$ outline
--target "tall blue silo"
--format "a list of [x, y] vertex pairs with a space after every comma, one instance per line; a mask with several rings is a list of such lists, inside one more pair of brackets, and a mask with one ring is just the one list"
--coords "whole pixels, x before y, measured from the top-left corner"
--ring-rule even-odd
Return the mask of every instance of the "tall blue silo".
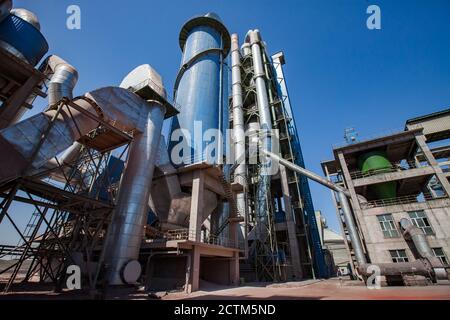
[[[217, 143], [213, 137], [209, 141], [204, 142], [198, 133], [202, 134], [209, 129], [221, 129], [224, 135], [223, 129], [227, 127], [228, 67], [226, 61], [230, 48], [230, 34], [216, 13], [208, 13], [204, 15], [192, 18], [184, 24], [180, 32], [179, 41], [183, 53], [181, 66], [177, 76], [174, 88], [175, 101], [182, 111], [172, 120], [171, 133], [180, 128], [189, 132], [189, 136], [183, 135], [189, 145], [189, 151], [186, 155], [182, 152], [178, 153], [185, 164], [199, 162], [206, 159], [202, 152], [208, 144], [210, 148]], [[170, 152], [179, 142], [180, 140], [169, 142], [169, 148]], [[220, 156], [213, 152], [212, 156]], [[173, 162], [178, 164], [172, 157]], [[196, 122], [197, 129], [194, 128]], [[199, 129], [201, 123], [201, 132]]]

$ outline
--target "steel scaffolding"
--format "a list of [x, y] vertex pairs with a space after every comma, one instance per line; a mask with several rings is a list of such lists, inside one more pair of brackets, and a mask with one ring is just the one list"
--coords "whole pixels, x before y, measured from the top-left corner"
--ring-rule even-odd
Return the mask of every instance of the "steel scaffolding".
[[[36, 147], [26, 169], [17, 178], [0, 185], [0, 197], [4, 199], [0, 204], [0, 222], [8, 220], [21, 239], [16, 246], [6, 245], [0, 246], [0, 257], [10, 257], [11, 263], [0, 271], [4, 294], [13, 289], [19, 283], [51, 283], [57, 291], [62, 290], [65, 283], [67, 266], [74, 264], [81, 268], [83, 289], [94, 290], [99, 287], [104, 267], [101, 253], [114, 207], [120, 177], [114, 167], [109, 164], [112, 158], [111, 151], [121, 152], [115, 164], [124, 163], [129, 144], [133, 137], [133, 132], [123, 132], [103, 120], [100, 115], [88, 112], [72, 101], [65, 98], [56, 105], [57, 111], [42, 135], [39, 143]], [[60, 113], [65, 108], [78, 131], [78, 125], [72, 115], [72, 110], [76, 110], [85, 116], [98, 122], [98, 127], [78, 141], [83, 145], [78, 156], [72, 163], [63, 163], [55, 156], [56, 167], [37, 171], [31, 168], [33, 161]], [[31, 217], [23, 230], [19, 227], [16, 217], [9, 212], [15, 202], [25, 205]], [[60, 179], [53, 179], [56, 174]]]

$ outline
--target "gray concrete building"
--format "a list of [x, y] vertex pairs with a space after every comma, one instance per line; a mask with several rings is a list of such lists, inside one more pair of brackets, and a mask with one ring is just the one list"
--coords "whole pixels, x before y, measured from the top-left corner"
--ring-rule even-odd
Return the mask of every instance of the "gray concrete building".
[[[435, 256], [439, 258], [444, 266], [448, 266], [450, 251], [450, 144], [450, 109], [407, 120], [403, 131], [368, 140], [356, 141], [333, 148], [334, 160], [322, 161], [322, 170], [329, 180], [349, 189], [352, 211], [368, 262], [387, 263], [412, 262], [419, 258], [416, 249], [404, 234], [399, 222], [403, 218], [407, 218], [426, 235], [426, 239]], [[345, 244], [352, 257], [352, 268], [354, 272], [357, 265], [354, 253], [337, 194], [331, 192], [344, 236]]]

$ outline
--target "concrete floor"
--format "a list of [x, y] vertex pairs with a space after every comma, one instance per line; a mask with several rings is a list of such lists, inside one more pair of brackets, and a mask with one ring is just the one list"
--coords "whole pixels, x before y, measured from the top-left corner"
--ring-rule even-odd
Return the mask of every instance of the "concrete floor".
[[[203, 299], [214, 300], [237, 300], [250, 299], [283, 300], [297, 299], [302, 300], [310, 299], [315, 300], [450, 300], [450, 285], [442, 285], [407, 287], [383, 287], [379, 290], [366, 288], [360, 281], [330, 279], [328, 280], [311, 280], [278, 284], [251, 283], [240, 287], [231, 287], [221, 286], [205, 282], [201, 282], [199, 291], [189, 294], [178, 292], [159, 292], [155, 294], [163, 300], [199, 300]], [[18, 284], [14, 291], [5, 295], [0, 294], [0, 300], [20, 299], [57, 300], [81, 300], [93, 298], [79, 291], [55, 293], [45, 286], [22, 285]], [[137, 289], [138, 288], [117, 288], [108, 293], [105, 299], [118, 300], [144, 300], [153, 299], [147, 293]]]
[[260, 284], [256, 286], [250, 285], [234, 288], [204, 288], [189, 295], [182, 293], [171, 293], [161, 298], [165, 300], [190, 299], [223, 299], [227, 300], [240, 299], [266, 299], [275, 300], [284, 299], [343, 300], [423, 300], [450, 300], [450, 285], [439, 285], [416, 287], [383, 287], [380, 289], [367, 289], [361, 282], [356, 281], [333, 279], [327, 280], [313, 280], [280, 284], [272, 284], [264, 286]]

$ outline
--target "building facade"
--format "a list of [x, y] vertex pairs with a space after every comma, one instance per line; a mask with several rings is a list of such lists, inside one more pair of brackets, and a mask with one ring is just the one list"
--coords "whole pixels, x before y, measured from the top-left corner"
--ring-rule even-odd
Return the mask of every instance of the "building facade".
[[[333, 149], [335, 160], [322, 161], [322, 169], [329, 180], [348, 189], [351, 195], [351, 207], [368, 261], [372, 263], [388, 263], [411, 262], [419, 258], [415, 248], [403, 233], [399, 223], [402, 218], [408, 219], [425, 234], [429, 245], [435, 256], [439, 258], [444, 266], [448, 266], [450, 250], [450, 172], [449, 168], [450, 162], [450, 109], [407, 120], [404, 131], [365, 141], [355, 141]], [[343, 232], [346, 245], [352, 257], [352, 269], [355, 270], [356, 261], [348, 232], [337, 195], [333, 194], [333, 199]]]

